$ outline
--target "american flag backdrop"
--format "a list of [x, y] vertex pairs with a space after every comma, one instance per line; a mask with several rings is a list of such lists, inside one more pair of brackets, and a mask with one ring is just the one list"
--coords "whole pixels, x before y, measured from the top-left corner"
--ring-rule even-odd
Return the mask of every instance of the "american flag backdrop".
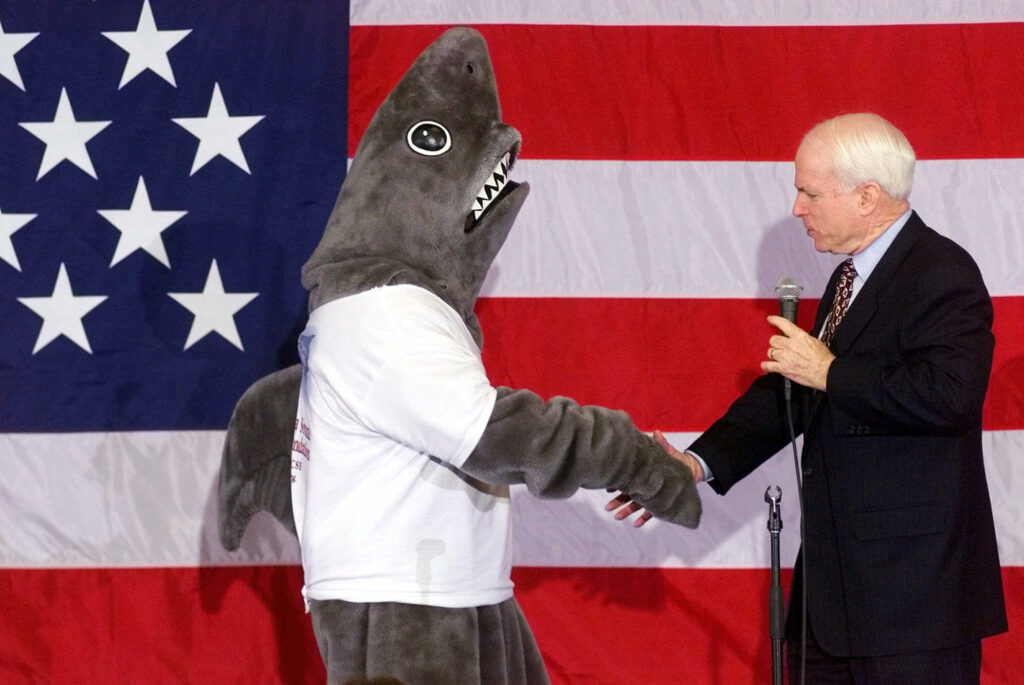
[[[251, 381], [297, 360], [294, 343], [306, 310], [298, 271], [316, 244], [361, 135], [377, 107], [418, 53], [450, 25], [474, 25], [490, 45], [505, 119], [523, 133], [522, 155], [511, 176], [533, 188], [478, 302], [491, 381], [626, 410], [643, 430], [660, 429], [681, 447], [718, 416], [759, 371], [780, 276], [802, 280], [801, 323], [809, 322], [836, 257], [817, 254], [792, 215], [792, 156], [804, 130], [843, 111], [876, 111], [904, 130], [920, 158], [911, 204], [928, 224], [963, 244], [977, 260], [994, 299], [996, 352], [984, 419], [986, 457], [1010, 617], [1010, 633], [985, 641], [983, 683], [1020, 683], [1024, 654], [1024, 3], [749, 0], [743, 3], [312, 0], [0, 0], [0, 683], [315, 683], [325, 676], [301, 601], [297, 543], [268, 515], [257, 516], [237, 553], [224, 552], [216, 535], [216, 481], [225, 426], [234, 403]], [[800, 530], [792, 455], [785, 451], [722, 498], [703, 487], [705, 516], [696, 532], [654, 522], [637, 531], [603, 513], [606, 492], [583, 492], [566, 501], [539, 501], [514, 491], [516, 590], [555, 683], [768, 683], [771, 679], [767, 610], [769, 540], [764, 490], [775, 483], [783, 489], [782, 561], [792, 567]]]

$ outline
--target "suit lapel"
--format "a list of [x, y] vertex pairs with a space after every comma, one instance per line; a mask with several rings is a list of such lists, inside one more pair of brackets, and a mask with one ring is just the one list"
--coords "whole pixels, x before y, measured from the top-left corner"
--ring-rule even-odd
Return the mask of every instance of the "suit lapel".
[[833, 343], [833, 350], [838, 357], [849, 351], [858, 337], [877, 311], [879, 304], [879, 297], [889, 284], [899, 269], [905, 258], [926, 227], [914, 211], [905, 225], [864, 284], [849, 308], [836, 333]]

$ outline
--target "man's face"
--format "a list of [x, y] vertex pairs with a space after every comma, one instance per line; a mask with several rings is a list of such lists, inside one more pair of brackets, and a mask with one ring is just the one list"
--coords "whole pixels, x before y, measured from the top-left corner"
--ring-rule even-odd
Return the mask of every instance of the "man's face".
[[817, 251], [837, 254], [852, 254], [860, 249], [866, 235], [863, 219], [858, 210], [858, 188], [843, 194], [832, 168], [831, 161], [821, 143], [813, 140], [803, 142], [798, 150], [795, 160], [795, 186], [798, 192], [791, 213], [802, 220], [807, 233], [812, 240]]

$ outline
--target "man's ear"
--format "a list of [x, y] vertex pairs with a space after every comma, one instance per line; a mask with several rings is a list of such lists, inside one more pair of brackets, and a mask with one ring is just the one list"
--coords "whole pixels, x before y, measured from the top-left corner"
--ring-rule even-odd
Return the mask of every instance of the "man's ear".
[[863, 217], [872, 214], [876, 208], [883, 192], [878, 183], [873, 181], [869, 181], [861, 184], [857, 189], [858, 197], [858, 210]]

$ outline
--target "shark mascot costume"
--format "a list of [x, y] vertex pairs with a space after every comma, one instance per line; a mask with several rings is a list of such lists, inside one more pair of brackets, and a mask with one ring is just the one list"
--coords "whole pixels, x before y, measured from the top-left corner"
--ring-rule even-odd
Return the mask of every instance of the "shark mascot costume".
[[487, 271], [507, 235], [530, 187], [507, 178], [520, 146], [520, 134], [503, 122], [486, 44], [477, 32], [465, 28], [448, 30], [422, 53], [377, 111], [361, 141], [319, 245], [303, 268], [302, 283], [309, 292], [309, 319], [299, 341], [301, 363], [259, 380], [239, 400], [227, 431], [219, 487], [219, 531], [225, 548], [235, 550], [252, 515], [267, 509], [298, 535], [304, 571], [303, 592], [331, 684], [362, 681], [459, 684], [548, 683], [540, 653], [512, 593], [509, 484], [524, 484], [535, 497], [566, 498], [579, 488], [607, 488], [625, 492], [659, 519], [695, 528], [702, 509], [690, 471], [634, 426], [626, 414], [557, 397], [547, 401], [527, 390], [491, 386], [480, 359], [481, 332], [473, 307]]

